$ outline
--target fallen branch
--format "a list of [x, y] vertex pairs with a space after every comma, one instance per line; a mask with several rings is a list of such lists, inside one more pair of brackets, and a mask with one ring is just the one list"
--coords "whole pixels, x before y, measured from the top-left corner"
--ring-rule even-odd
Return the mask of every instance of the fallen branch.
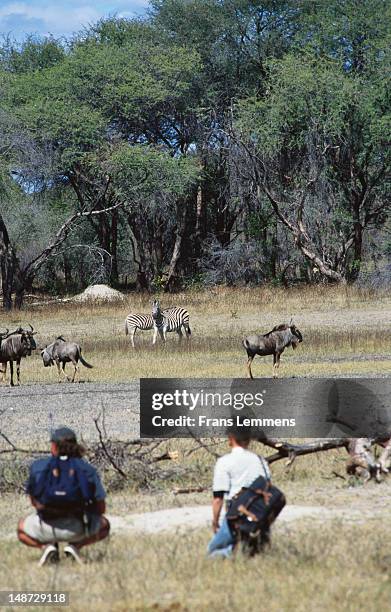
[[177, 451], [169, 451], [159, 456], [152, 459], [152, 462], [157, 462], [165, 460], [174, 460], [174, 461], [178, 460], [179, 456], [179, 452]]
[[291, 443], [271, 438], [261, 438], [257, 440], [267, 446], [275, 449], [279, 452], [265, 458], [269, 464], [288, 457], [288, 465], [292, 463], [297, 456], [302, 456], [314, 453], [340, 448], [348, 448], [349, 439], [345, 438], [326, 439], [301, 445]]
[[210, 490], [210, 487], [206, 487], [200, 486], [198, 487], [194, 487], [182, 488], [176, 487], [178, 488], [173, 489], [172, 493], [175, 495], [183, 494], [198, 493]]
[[332, 473], [334, 476], [343, 480], [346, 481], [346, 477], [343, 475], [334, 470], [333, 469]]

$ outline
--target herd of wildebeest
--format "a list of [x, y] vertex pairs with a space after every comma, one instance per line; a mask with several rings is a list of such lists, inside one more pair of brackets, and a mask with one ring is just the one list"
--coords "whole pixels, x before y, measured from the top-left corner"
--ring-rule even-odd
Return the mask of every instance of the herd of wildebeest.
[[[16, 362], [17, 384], [20, 385], [20, 368], [21, 360], [31, 355], [33, 351], [39, 349], [44, 367], [57, 366], [59, 382], [63, 379], [74, 382], [79, 369], [78, 362], [88, 368], [94, 367], [83, 358], [79, 343], [67, 341], [61, 334], [52, 343], [43, 347], [38, 347], [34, 337], [36, 333], [31, 324], [27, 328], [19, 327], [11, 332], [7, 329], [0, 333], [0, 382], [6, 382], [7, 367], [9, 363], [10, 371], [10, 386], [14, 386], [14, 364]], [[130, 335], [131, 345], [135, 347], [134, 338], [136, 331], [144, 331], [153, 329], [153, 344], [156, 344], [158, 333], [161, 339], [165, 344], [167, 332], [176, 332], [181, 340], [184, 332], [188, 340], [191, 335], [189, 311], [182, 307], [173, 307], [166, 309], [161, 309], [159, 300], [153, 300], [151, 314], [136, 314], [130, 313], [125, 320], [125, 335]], [[247, 353], [247, 375], [252, 378], [251, 364], [256, 355], [262, 356], [273, 355], [273, 376], [276, 377], [281, 355], [285, 349], [290, 346], [294, 349], [303, 341], [302, 335], [291, 319], [290, 324], [279, 324], [267, 333], [250, 335], [244, 338], [242, 344]], [[71, 379], [65, 372], [65, 367], [67, 363], [72, 363], [74, 371]]]
[[[20, 327], [10, 333], [8, 329], [0, 334], [0, 363], [2, 367], [0, 371], [2, 382], [6, 380], [7, 367], [8, 363], [10, 367], [10, 386], [14, 386], [14, 362], [16, 363], [17, 377], [17, 384], [20, 385], [20, 365], [22, 359], [31, 356], [32, 352], [38, 348], [34, 336], [36, 332], [30, 324], [29, 329]], [[68, 380], [74, 382], [78, 367], [79, 360], [87, 368], [93, 368], [90, 364], [84, 360], [81, 354], [81, 349], [79, 345], [73, 342], [67, 342], [62, 336], [58, 336], [54, 342], [40, 349], [43, 365], [46, 367], [56, 364], [58, 370], [59, 380], [61, 380], [61, 375]], [[74, 372], [71, 380], [65, 373], [65, 364], [71, 362], [74, 367]]]

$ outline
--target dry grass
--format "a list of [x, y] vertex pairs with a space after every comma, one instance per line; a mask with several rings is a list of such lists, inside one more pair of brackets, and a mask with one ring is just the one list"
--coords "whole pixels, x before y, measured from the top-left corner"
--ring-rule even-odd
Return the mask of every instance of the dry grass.
[[[98, 610], [160, 610], [170, 611], [219, 609], [285, 611], [323, 610], [370, 611], [388, 609], [391, 593], [389, 540], [391, 536], [388, 502], [391, 483], [349, 488], [349, 481], [334, 477], [333, 472], [344, 474], [346, 451], [338, 450], [318, 455], [299, 458], [287, 472], [283, 462], [273, 465], [273, 477], [286, 493], [289, 503], [347, 508], [347, 520], [322, 523], [303, 521], [293, 525], [276, 527], [271, 553], [250, 561], [239, 557], [232, 562], [211, 562], [205, 558], [205, 548], [210, 535], [208, 529], [182, 534], [138, 535], [114, 535], [111, 540], [86, 550], [87, 564], [80, 568], [64, 563], [57, 569], [39, 569], [36, 564], [37, 551], [28, 549], [10, 539], [17, 517], [29, 512], [28, 501], [23, 496], [11, 494], [0, 498], [0, 538], [9, 537], [1, 542], [0, 589], [70, 590], [72, 612], [92, 607]], [[149, 296], [130, 295], [125, 306], [62, 305], [32, 308], [3, 317], [1, 323], [9, 327], [31, 321], [39, 332], [38, 339], [41, 344], [51, 341], [60, 333], [83, 344], [85, 358], [96, 366], [93, 370], [82, 369], [82, 379], [118, 381], [142, 377], [238, 377], [244, 372], [245, 353], [241, 347], [241, 338], [246, 332], [265, 331], [293, 315], [306, 340], [296, 352], [287, 351], [282, 358], [281, 376], [389, 375], [390, 371], [391, 340], [389, 332], [390, 295], [358, 292], [347, 288], [323, 287], [286, 290], [270, 288], [247, 290], [221, 289], [162, 297], [163, 305], [184, 304], [190, 312], [193, 337], [190, 346], [178, 347], [176, 337], [170, 336], [166, 348], [150, 346], [150, 331], [138, 338], [140, 347], [134, 352], [123, 334], [123, 322], [127, 312], [149, 312]], [[179, 478], [155, 484], [151, 494], [139, 490], [129, 482], [122, 490], [109, 494], [109, 514], [120, 515], [177, 506], [209, 503], [209, 492], [175, 497], [171, 492], [174, 485], [183, 483]], [[180, 440], [166, 443], [173, 450], [180, 450], [179, 464], [187, 468], [186, 485], [209, 485], [215, 457], [204, 450], [191, 451], [191, 442]], [[37, 354], [22, 364], [22, 381], [55, 381], [54, 369], [44, 369]], [[253, 374], [267, 376], [271, 375], [271, 362], [257, 360]], [[362, 512], [362, 523], [349, 523], [349, 508]], [[219, 452], [225, 452], [225, 443], [219, 442]]]
[[65, 562], [55, 569], [39, 569], [36, 564], [37, 552], [9, 542], [3, 543], [0, 564], [1, 588], [13, 590], [31, 589], [48, 590], [66, 590], [70, 592], [70, 611], [85, 610], [88, 606], [101, 611], [152, 610], [170, 611], [179, 610], [267, 610], [271, 612], [318, 610], [371, 611], [388, 609], [391, 595], [391, 583], [389, 571], [391, 556], [385, 543], [391, 538], [391, 527], [386, 523], [381, 530], [374, 520], [357, 525], [343, 524], [339, 522], [324, 524], [303, 521], [288, 529], [284, 527], [276, 530], [271, 551], [263, 556], [248, 560], [238, 555], [234, 561], [209, 560], [205, 558], [205, 550], [210, 534], [208, 530], [177, 535], [137, 536], [113, 536], [110, 542], [95, 546], [86, 551], [87, 564], [80, 568]]
[[[191, 316], [192, 340], [179, 346], [176, 334], [169, 334], [167, 345], [151, 346], [152, 331], [136, 335], [137, 350], [133, 350], [124, 334], [124, 320], [128, 312], [150, 312], [150, 296], [129, 294], [126, 305], [84, 305], [68, 303], [41, 307], [27, 307], [24, 311], [3, 317], [2, 324], [10, 327], [31, 322], [38, 331], [37, 339], [40, 346], [51, 342], [59, 334], [81, 343], [85, 358], [96, 367], [92, 370], [81, 369], [81, 380], [125, 381], [141, 377], [236, 377], [244, 374], [245, 352], [241, 345], [243, 335], [254, 331], [265, 332], [277, 323], [289, 320], [292, 313], [304, 336], [304, 342], [295, 353], [288, 349], [282, 359], [281, 376], [345, 376], [384, 375], [390, 372], [391, 338], [389, 331], [389, 314], [391, 298], [388, 294], [371, 294], [347, 288], [321, 287], [284, 290], [277, 288], [266, 288], [243, 290], [221, 288], [208, 291], [162, 296], [164, 306], [178, 304], [187, 306]], [[54, 368], [44, 369], [38, 353], [22, 364], [22, 375], [25, 382], [43, 381], [49, 383], [57, 380]], [[271, 361], [256, 359], [253, 369], [257, 376], [271, 376]]]
[[[63, 561], [57, 569], [36, 567], [39, 551], [24, 547], [12, 537], [17, 518], [31, 511], [27, 497], [20, 495], [4, 495], [0, 500], [0, 536], [2, 551], [0, 558], [0, 590], [66, 590], [70, 592], [70, 611], [80, 611], [92, 606], [95, 610], [140, 611], [208, 610], [215, 607], [224, 610], [266, 610], [274, 612], [317, 610], [371, 611], [388, 609], [391, 593], [390, 566], [391, 558], [387, 543], [391, 536], [389, 501], [391, 482], [349, 488], [348, 483], [331, 475], [333, 471], [344, 473], [345, 451], [338, 450], [317, 455], [298, 458], [288, 472], [282, 462], [273, 465], [273, 478], [287, 495], [288, 503], [346, 509], [346, 518], [327, 521], [304, 519], [295, 523], [275, 525], [273, 547], [266, 555], [248, 561], [239, 555], [234, 561], [213, 561], [205, 559], [205, 549], [211, 533], [206, 529], [184, 533], [163, 533], [152, 536], [130, 533], [114, 534], [110, 540], [86, 549], [83, 554], [88, 563], [81, 568]], [[210, 503], [210, 493], [175, 496], [170, 491], [173, 483], [167, 482], [165, 487], [152, 493], [133, 492], [128, 488], [108, 495], [108, 514], [119, 516], [171, 507]], [[181, 465], [191, 466], [193, 471], [186, 484], [209, 484], [214, 457], [204, 449], [196, 449], [195, 444], [185, 440], [167, 442], [170, 448], [179, 449]], [[217, 441], [212, 450], [227, 451], [226, 442]]]

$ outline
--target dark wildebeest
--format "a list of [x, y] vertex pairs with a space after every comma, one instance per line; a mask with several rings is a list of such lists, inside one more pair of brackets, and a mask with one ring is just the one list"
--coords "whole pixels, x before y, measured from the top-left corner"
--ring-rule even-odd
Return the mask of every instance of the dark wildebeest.
[[31, 355], [32, 351], [36, 349], [36, 343], [34, 337], [35, 332], [30, 324], [30, 330], [19, 328], [13, 332], [9, 333], [7, 337], [3, 338], [0, 347], [0, 363], [5, 365], [4, 370], [1, 370], [2, 377], [4, 382], [8, 362], [10, 365], [10, 386], [14, 386], [13, 377], [13, 362], [16, 361], [17, 367], [17, 384], [20, 385], [20, 363], [22, 358]]
[[254, 335], [248, 336], [242, 341], [248, 355], [247, 368], [248, 376], [253, 379], [251, 368], [252, 361], [256, 355], [264, 356], [273, 355], [273, 377], [276, 377], [281, 355], [285, 349], [291, 345], [294, 350], [303, 339], [302, 335], [295, 325], [291, 322], [290, 324], [283, 324], [276, 326], [269, 332], [263, 335]]
[[94, 367], [84, 360], [81, 353], [81, 347], [77, 344], [73, 342], [68, 342], [60, 335], [55, 342], [45, 347], [41, 352], [42, 359], [45, 367], [48, 367], [56, 364], [58, 370], [59, 382], [61, 382], [61, 373], [69, 382], [70, 378], [65, 374], [65, 364], [71, 362], [74, 367], [74, 373], [71, 381], [74, 382], [76, 374], [79, 369], [77, 364], [79, 360], [86, 368], [90, 368]]

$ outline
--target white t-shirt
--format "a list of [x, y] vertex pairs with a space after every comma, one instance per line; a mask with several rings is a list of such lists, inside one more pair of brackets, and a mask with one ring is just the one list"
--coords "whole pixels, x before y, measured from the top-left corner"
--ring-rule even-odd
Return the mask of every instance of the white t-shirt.
[[218, 459], [215, 466], [213, 482], [213, 492], [219, 492], [224, 491], [226, 499], [230, 500], [243, 487], [249, 487], [260, 475], [270, 480], [271, 476], [267, 462], [254, 453], [241, 447], [234, 447], [230, 453], [223, 456]]

